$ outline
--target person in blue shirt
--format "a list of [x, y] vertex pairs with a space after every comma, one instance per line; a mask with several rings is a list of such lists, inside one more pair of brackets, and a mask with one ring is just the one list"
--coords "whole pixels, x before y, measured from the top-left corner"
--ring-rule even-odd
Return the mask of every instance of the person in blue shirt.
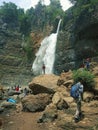
[[86, 69], [89, 70], [90, 68], [90, 60], [91, 59], [87, 58], [85, 64]]
[[82, 79], [79, 79], [79, 82], [77, 84], [79, 87], [78, 91], [79, 93], [79, 97], [75, 99], [76, 105], [77, 103], [76, 112], [74, 116], [75, 122], [78, 122], [80, 117], [81, 117], [82, 113], [81, 108], [81, 104], [83, 92], [83, 88], [84, 88]]

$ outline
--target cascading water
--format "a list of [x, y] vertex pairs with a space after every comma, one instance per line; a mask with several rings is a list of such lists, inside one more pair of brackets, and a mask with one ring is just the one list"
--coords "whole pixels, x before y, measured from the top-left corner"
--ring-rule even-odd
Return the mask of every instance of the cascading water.
[[58, 24], [57, 32], [55, 33], [53, 33], [49, 36], [44, 39], [41, 43], [41, 48], [40, 46], [38, 53], [37, 51], [36, 57], [34, 61], [32, 66], [32, 70], [35, 75], [39, 75], [42, 74], [42, 67], [44, 63], [45, 65], [45, 74], [52, 74], [53, 72], [53, 68], [55, 57], [55, 51], [56, 47], [57, 37], [59, 31], [61, 20], [61, 18]]

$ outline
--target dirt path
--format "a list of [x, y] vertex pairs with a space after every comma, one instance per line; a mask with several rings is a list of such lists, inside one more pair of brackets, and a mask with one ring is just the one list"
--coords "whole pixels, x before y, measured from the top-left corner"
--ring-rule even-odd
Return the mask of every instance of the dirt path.
[[37, 120], [41, 113], [31, 113], [23, 112], [17, 113], [13, 111], [10, 115], [9, 113], [6, 117], [4, 117], [5, 120], [4, 121], [3, 130], [43, 130], [43, 128], [41, 128], [41, 125], [37, 123]]
[[[3, 125], [2, 129], [0, 129], [1, 130], [98, 130], [98, 127], [95, 126], [98, 126], [98, 104], [95, 108], [92, 104], [92, 106], [90, 106], [87, 104], [85, 105], [83, 105], [82, 108], [84, 116], [84, 117], [81, 121], [77, 123], [69, 122], [69, 125], [66, 119], [65, 117], [65, 119], [65, 123], [63, 120], [64, 127], [61, 122], [63, 119], [63, 118], [60, 120], [54, 120], [56, 121], [49, 123], [51, 122], [45, 123], [37, 123], [37, 122], [39, 118], [42, 114], [42, 112], [37, 113], [23, 112], [22, 111], [18, 113], [17, 114], [16, 110], [12, 111], [9, 112], [4, 115], [2, 115], [0, 116], [3, 120]], [[71, 113], [69, 113], [69, 117], [71, 117], [74, 115]], [[62, 127], [59, 127], [59, 125], [58, 127], [59, 122]], [[62, 115], [62, 116], [66, 117], [65, 116], [66, 114], [65, 112], [65, 115]], [[74, 108], [70, 108], [73, 110], [74, 110]], [[68, 119], [68, 114], [67, 117]]]

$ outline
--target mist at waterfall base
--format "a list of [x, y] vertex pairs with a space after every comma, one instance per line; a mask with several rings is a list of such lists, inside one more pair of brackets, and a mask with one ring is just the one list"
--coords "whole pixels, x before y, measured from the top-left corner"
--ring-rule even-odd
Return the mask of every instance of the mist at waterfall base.
[[45, 74], [51, 74], [53, 73], [53, 69], [55, 58], [55, 53], [57, 40], [57, 36], [59, 31], [61, 20], [60, 18], [58, 25], [56, 33], [53, 33], [49, 36], [48, 36], [45, 38], [44, 39], [41, 43], [41, 45], [37, 53], [36, 52], [36, 57], [34, 61], [32, 66], [32, 70], [34, 75], [38, 75], [43, 74], [43, 70], [42, 67], [44, 63], [45, 65]]

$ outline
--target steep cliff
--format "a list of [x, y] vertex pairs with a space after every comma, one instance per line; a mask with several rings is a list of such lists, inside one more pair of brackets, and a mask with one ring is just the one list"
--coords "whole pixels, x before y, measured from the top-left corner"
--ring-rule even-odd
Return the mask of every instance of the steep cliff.
[[[54, 64], [55, 73], [59, 73], [63, 71], [62, 70], [68, 71], [70, 69], [74, 69], [81, 66], [83, 62], [83, 59], [90, 58], [93, 60], [96, 59], [98, 62], [98, 57], [97, 59], [98, 53], [98, 17], [98, 13], [97, 15], [98, 9], [98, 4], [94, 5], [94, 6], [86, 4], [81, 6], [83, 7], [82, 8], [80, 12], [76, 12], [78, 13], [75, 17], [75, 11], [80, 7], [75, 6], [70, 9], [65, 13], [67, 13], [67, 17], [64, 19], [63, 19], [65, 22], [65, 24], [63, 28], [60, 32], [58, 38], [56, 53], [55, 66]], [[84, 7], [85, 5], [85, 9]]]
[[27, 61], [26, 53], [24, 51], [22, 47], [22, 39], [20, 34], [16, 32], [11, 31], [7, 30], [9, 29], [3, 28], [3, 23], [0, 27], [0, 84], [2, 84], [6, 86], [12, 86], [16, 85], [20, 84], [19, 85], [23, 84], [26, 85], [30, 79], [31, 75], [31, 67], [29, 63]]

